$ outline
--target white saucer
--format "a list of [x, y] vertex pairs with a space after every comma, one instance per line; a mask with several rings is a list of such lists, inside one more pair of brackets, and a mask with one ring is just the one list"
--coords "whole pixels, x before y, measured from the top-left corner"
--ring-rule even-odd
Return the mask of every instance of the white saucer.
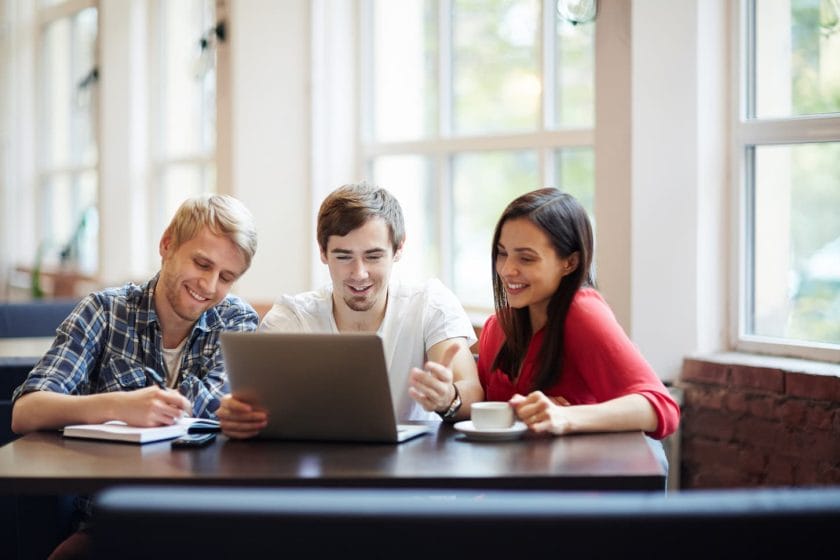
[[522, 422], [518, 421], [512, 426], [508, 428], [494, 429], [479, 429], [474, 427], [472, 421], [466, 420], [454, 424], [454, 428], [462, 433], [469, 439], [480, 441], [500, 441], [517, 439], [523, 435], [527, 430], [527, 426]]

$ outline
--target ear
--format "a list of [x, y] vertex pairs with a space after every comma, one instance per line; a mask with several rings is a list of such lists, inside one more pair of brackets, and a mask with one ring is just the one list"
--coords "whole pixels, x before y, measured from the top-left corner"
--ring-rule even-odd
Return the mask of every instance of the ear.
[[166, 257], [172, 246], [172, 236], [169, 230], [165, 231], [160, 240], [159, 247], [159, 252], [161, 257], [164, 258]]
[[579, 252], [576, 251], [571, 254], [564, 260], [562, 276], [566, 276], [570, 274], [576, 270], [579, 265], [580, 257]]
[[398, 247], [394, 254], [394, 262], [399, 261], [402, 255], [404, 244], [404, 239], [403, 241]]
[[322, 263], [324, 264], [328, 264], [327, 254], [326, 254], [325, 250], [320, 250], [320, 258]]

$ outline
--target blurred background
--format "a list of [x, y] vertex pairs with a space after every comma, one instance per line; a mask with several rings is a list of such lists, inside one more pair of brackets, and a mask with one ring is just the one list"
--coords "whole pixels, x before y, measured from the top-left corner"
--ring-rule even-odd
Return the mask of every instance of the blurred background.
[[53, 0], [0, 0], [0, 300], [79, 296], [95, 288], [147, 279], [160, 266], [156, 243], [173, 212], [185, 197], [203, 191], [240, 197], [255, 213], [261, 238], [254, 265], [233, 291], [264, 307], [280, 294], [314, 288], [328, 280], [314, 237], [314, 217], [322, 196], [342, 184], [366, 179], [396, 193], [406, 213], [408, 239], [399, 274], [411, 278], [438, 277], [455, 291], [478, 325], [491, 312], [490, 237], [501, 210], [515, 195], [549, 184], [578, 196], [596, 226], [598, 284], [625, 329], [665, 380], [677, 378], [685, 355], [741, 349], [835, 362], [840, 359], [840, 15], [835, 0], [601, 0]]

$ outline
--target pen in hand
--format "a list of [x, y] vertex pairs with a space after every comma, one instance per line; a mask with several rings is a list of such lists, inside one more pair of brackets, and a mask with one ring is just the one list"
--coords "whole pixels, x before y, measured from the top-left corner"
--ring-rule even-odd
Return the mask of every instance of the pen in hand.
[[[161, 390], [168, 390], [163, 379], [157, 371], [149, 367], [145, 367], [144, 370], [147, 380], [150, 384], [154, 384], [158, 386]], [[187, 417], [188, 415], [187, 411], [182, 411], [181, 417]]]

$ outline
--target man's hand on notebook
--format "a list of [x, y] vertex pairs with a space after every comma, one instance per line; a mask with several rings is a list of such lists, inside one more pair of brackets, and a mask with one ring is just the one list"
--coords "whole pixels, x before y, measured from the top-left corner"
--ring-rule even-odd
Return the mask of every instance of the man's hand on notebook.
[[119, 400], [116, 414], [112, 417], [122, 420], [131, 426], [148, 427], [174, 424], [180, 417], [192, 415], [192, 406], [189, 400], [177, 391], [170, 389], [162, 389], [156, 386], [151, 386], [141, 389], [130, 391], [113, 393], [112, 397]]
[[242, 439], [254, 437], [267, 425], [268, 418], [266, 412], [258, 410], [246, 403], [235, 398], [230, 394], [223, 397], [219, 408], [216, 413], [220, 421], [221, 428], [224, 434], [231, 438]]

